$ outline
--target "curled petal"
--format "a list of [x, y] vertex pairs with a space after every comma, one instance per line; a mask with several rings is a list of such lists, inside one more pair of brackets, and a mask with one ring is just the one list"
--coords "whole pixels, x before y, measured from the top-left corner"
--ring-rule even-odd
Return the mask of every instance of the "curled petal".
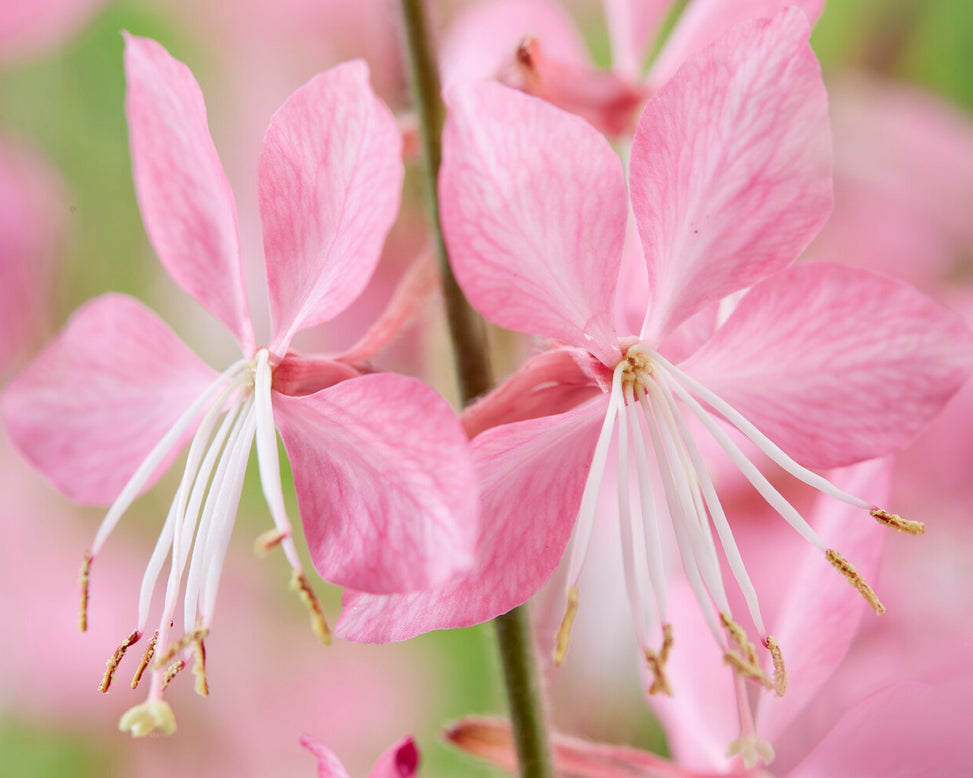
[[625, 186], [620, 160], [605, 140], [590, 125], [543, 102], [492, 82], [454, 89], [449, 97], [450, 115], [444, 134], [444, 153], [439, 185], [442, 223], [456, 277], [474, 306], [487, 318], [507, 328], [551, 337], [585, 348], [607, 363], [617, 361], [611, 311], [625, 233], [627, 213]]
[[973, 334], [960, 316], [947, 311], [906, 284], [876, 272], [823, 262], [803, 262], [773, 276], [750, 290], [715, 336], [684, 364], [684, 370], [729, 403], [792, 456], [808, 466], [839, 467], [894, 452], [911, 441], [965, 381], [973, 364]]
[[372, 91], [368, 82], [368, 69], [363, 61], [352, 61], [320, 74], [296, 91], [273, 116], [266, 132], [259, 167], [259, 194], [274, 337], [273, 353], [283, 354], [295, 332], [330, 319], [340, 313], [362, 292], [376, 267], [387, 234], [398, 213], [402, 185], [401, 135], [394, 117]]
[[[3, 395], [3, 420], [10, 438], [21, 453], [60, 490], [78, 502], [96, 504], [111, 503], [151, 450], [180, 416], [216, 377], [153, 312], [131, 297], [109, 293], [79, 307], [59, 336], [9, 385]], [[178, 450], [177, 446], [159, 472]]]
[[373, 593], [405, 592], [432, 587], [470, 566], [477, 527], [477, 491], [466, 439], [450, 407], [438, 394], [417, 380], [391, 374], [374, 374], [350, 379], [310, 395], [288, 396], [273, 392], [274, 416], [291, 462], [306, 539], [315, 568], [326, 581]]
[[340, 760], [330, 749], [317, 739], [307, 734], [301, 734], [299, 738], [300, 744], [311, 752], [318, 761], [318, 778], [350, 778], [348, 774]]
[[208, 129], [205, 105], [198, 85], [188, 67], [176, 60], [157, 42], [125, 33], [126, 106], [136, 192], [146, 231], [160, 260], [175, 280], [230, 328], [247, 355], [253, 350], [254, 339], [243, 277], [234, 198]]
[[793, 262], [826, 220], [831, 207], [831, 149], [826, 96], [817, 61], [808, 44], [807, 18], [793, 7], [772, 19], [740, 26], [685, 64], [646, 106], [634, 140], [631, 163], [632, 203], [646, 258], [651, 293], [642, 337], [658, 343], [678, 324], [711, 303]]
[[404, 640], [434, 629], [462, 627], [484, 622], [525, 602], [547, 580], [559, 562], [569, 538], [580, 503], [586, 475], [607, 404], [605, 395], [563, 414], [532, 419], [487, 430], [473, 441], [473, 455], [481, 485], [481, 514], [489, 520], [481, 523], [473, 570], [432, 591], [386, 596], [376, 596], [346, 591], [336, 632], [340, 637], [361, 642], [387, 642]]

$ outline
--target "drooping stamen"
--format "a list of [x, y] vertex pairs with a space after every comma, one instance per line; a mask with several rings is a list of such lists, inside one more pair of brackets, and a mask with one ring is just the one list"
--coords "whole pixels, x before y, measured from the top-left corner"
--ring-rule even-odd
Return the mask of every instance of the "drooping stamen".
[[314, 633], [324, 645], [331, 645], [331, 633], [323, 613], [320, 603], [302, 571], [295, 568], [292, 572], [290, 584], [291, 590], [296, 591], [299, 598], [309, 613], [311, 628]]
[[880, 602], [875, 593], [853, 566], [836, 551], [828, 549], [825, 554], [828, 560], [858, 591], [864, 598], [869, 605], [880, 616], [886, 612], [884, 605]]
[[768, 689], [773, 688], [773, 684], [760, 665], [755, 646], [750, 641], [745, 632], [727, 613], [720, 613], [721, 624], [726, 630], [731, 643], [736, 645], [739, 650], [735, 650], [731, 647], [724, 653], [724, 661], [740, 676], [759, 682]]
[[89, 591], [90, 569], [92, 559], [92, 555], [90, 551], [86, 551], [80, 568], [78, 582], [81, 588], [78, 621], [79, 631], [83, 633], [87, 631], [87, 612], [89, 597]]
[[161, 670], [179, 653], [195, 643], [200, 642], [208, 635], [209, 629], [199, 624], [192, 632], [185, 634], [179, 639], [168, 647], [166, 651], [156, 658], [152, 667], [153, 670]]
[[278, 529], [274, 528], [261, 533], [257, 538], [254, 545], [254, 551], [256, 555], [261, 556], [265, 555], [274, 547], [280, 544], [286, 536]]
[[180, 660], [167, 668], [163, 677], [160, 691], [163, 692], [167, 689], [173, 679], [184, 669], [186, 664], [184, 660]]
[[557, 634], [554, 655], [554, 663], [559, 666], [563, 663], [569, 646], [571, 629], [577, 613], [578, 603], [578, 589], [575, 585], [567, 588], [567, 600], [566, 609], [559, 629]]
[[925, 527], [923, 522], [905, 519], [895, 514], [877, 508], [870, 511], [870, 515], [880, 523], [899, 531], [915, 536], [922, 535], [925, 531]]
[[141, 633], [137, 630], [131, 633], [119, 646], [106, 663], [106, 669], [99, 687], [99, 691], [103, 693], [107, 693], [110, 687], [117, 669], [128, 648], [136, 643], [141, 638]]
[[771, 635], [767, 635], [764, 641], [764, 644], [770, 652], [772, 658], [774, 670], [773, 675], [773, 684], [775, 692], [778, 697], [783, 697], [788, 686], [788, 679], [782, 653], [779, 645], [776, 639]]
[[209, 696], [208, 684], [206, 678], [205, 665], [206, 654], [202, 636], [199, 638], [193, 641], [194, 653], [193, 673], [194, 675], [194, 686], [196, 693], [202, 696]]
[[159, 637], [159, 633], [157, 629], [151, 638], [147, 647], [137, 668], [130, 685], [133, 690], [137, 688], [145, 671], [149, 666], [153, 658]]
[[663, 641], [659, 651], [655, 652], [645, 648], [644, 653], [648, 665], [653, 675], [653, 680], [648, 690], [650, 695], [660, 692], [672, 697], [672, 691], [664, 671], [667, 660], [673, 644], [672, 626], [668, 623], [663, 625]]

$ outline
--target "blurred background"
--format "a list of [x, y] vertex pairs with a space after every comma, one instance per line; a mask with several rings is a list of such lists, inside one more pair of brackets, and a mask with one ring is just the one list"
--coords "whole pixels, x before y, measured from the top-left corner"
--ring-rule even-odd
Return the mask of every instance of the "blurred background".
[[[425, 776], [496, 775], [443, 745], [439, 732], [446, 723], [468, 714], [504, 712], [500, 675], [490, 626], [433, 634], [396, 646], [318, 645], [297, 600], [287, 591], [289, 569], [282, 557], [254, 558], [253, 540], [271, 525], [251, 466], [222, 581], [216, 624], [207, 643], [211, 696], [196, 698], [185, 679], [170, 690], [180, 730], [171, 738], [135, 740], [116, 730], [119, 715], [145, 697], [120, 683], [106, 696], [97, 692], [106, 659], [134, 625], [138, 585], [177, 481], [172, 472], [130, 510], [93, 570], [88, 634], [77, 633], [78, 567], [103, 511], [73, 505], [44, 484], [0, 438], [0, 776], [315, 775], [314, 758], [297, 744], [301, 731], [316, 736], [342, 757], [351, 775], [365, 775], [378, 755], [407, 732], [417, 737]], [[220, 368], [234, 352], [231, 338], [162, 271], [144, 235], [133, 191], [125, 117], [121, 30], [155, 38], [192, 69], [205, 95], [212, 135], [235, 192], [252, 302], [261, 301], [262, 255], [255, 175], [262, 136], [270, 115], [296, 87], [321, 70], [350, 57], [367, 59], [375, 89], [398, 114], [410, 106], [399, 44], [397, 4], [383, 0], [116, 0], [0, 0], [0, 381], [12, 377], [82, 302], [110, 289], [135, 295], [157, 311], [209, 363]], [[973, 6], [951, 0], [863, 0], [829, 3], [812, 36], [831, 92], [836, 152], [836, 214], [810, 253], [874, 267], [902, 276], [954, 309], [973, 314]], [[893, 509], [927, 521], [931, 531], [922, 554], [891, 542], [884, 579], [923, 582], [934, 636], [953, 625], [968, 638], [970, 528], [973, 396], [968, 388], [931, 432], [901, 458]], [[564, 732], [665, 750], [664, 738], [645, 707], [623, 603], [620, 622], [581, 623], [569, 664], [550, 679], [554, 720]], [[333, 352], [356, 341], [390, 296], [402, 272], [423, 248], [425, 232], [418, 176], [411, 166], [401, 215], [375, 278], [353, 310], [306, 337], [306, 348]], [[423, 377], [450, 398], [455, 396], [438, 301], [433, 300], [376, 365]], [[608, 66], [608, 38], [599, 3], [566, 4], [598, 64]], [[530, 348], [499, 332], [494, 338], [502, 371], [512, 369]], [[431, 3], [437, 28], [444, 31], [465, 3]], [[331, 623], [338, 615], [340, 594], [315, 581]], [[252, 303], [258, 334], [266, 329], [266, 312]]]

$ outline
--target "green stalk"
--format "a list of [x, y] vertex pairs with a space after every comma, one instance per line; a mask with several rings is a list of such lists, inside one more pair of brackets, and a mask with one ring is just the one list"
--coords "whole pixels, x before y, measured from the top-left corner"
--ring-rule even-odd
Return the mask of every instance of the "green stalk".
[[[493, 387], [493, 382], [483, 322], [470, 306], [457, 283], [451, 269], [441, 231], [436, 185], [441, 158], [441, 137], [445, 116], [434, 49], [421, 0], [401, 0], [405, 35], [422, 148], [426, 159], [425, 187], [429, 210], [432, 220], [457, 376], [464, 406]], [[522, 778], [552, 778], [553, 771], [546, 719], [528, 611], [526, 604], [494, 619], [496, 628], [519, 764], [519, 773]]]

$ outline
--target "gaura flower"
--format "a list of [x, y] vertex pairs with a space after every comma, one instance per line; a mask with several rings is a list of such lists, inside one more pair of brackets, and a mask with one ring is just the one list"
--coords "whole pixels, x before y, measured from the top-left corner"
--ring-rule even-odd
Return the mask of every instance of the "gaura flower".
[[[174, 675], [193, 659], [198, 692], [206, 694], [203, 641], [212, 623], [218, 585], [252, 444], [255, 440], [261, 484], [275, 527], [258, 540], [258, 547], [281, 546], [292, 568], [292, 585], [310, 611], [313, 628], [326, 643], [329, 630], [298, 558], [283, 500], [275, 429], [281, 433], [291, 464], [311, 559], [324, 580], [370, 592], [412, 591], [438, 584], [469, 565], [476, 515], [476, 491], [464, 435], [444, 399], [415, 379], [389, 374], [370, 374], [338, 357], [305, 357], [288, 350], [296, 332], [331, 319], [347, 307], [367, 284], [398, 208], [402, 175], [399, 133], [393, 116], [369, 89], [365, 63], [352, 61], [315, 77], [290, 97], [269, 122], [259, 166], [259, 191], [273, 334], [268, 345], [257, 347], [245, 295], [233, 197], [207, 128], [202, 94], [188, 69], [153, 41], [126, 35], [127, 108], [137, 197], [151, 242], [172, 278], [230, 328], [244, 355], [219, 375], [199, 360], [158, 317], [133, 298], [110, 293], [87, 303], [74, 314], [63, 332], [9, 386], [3, 397], [4, 422], [14, 444], [56, 487], [82, 503], [112, 503], [82, 567], [81, 630], [85, 630], [88, 574], [110, 533], [136, 496], [154, 482], [190, 437], [184, 473], [141, 585], [137, 626], [111, 658], [101, 688], [105, 692], [123, 655], [147, 630], [152, 599], [166, 555], [172, 554], [162, 614], [132, 684], [152, 668], [150, 700], [126, 713], [119, 725], [137, 735], [174, 730], [175, 720], [162, 694]], [[186, 570], [182, 637], [170, 635]]]
[[[419, 761], [419, 753], [412, 738], [407, 737], [394, 745], [383, 754], [369, 773], [369, 778], [412, 778], [417, 772]], [[318, 778], [349, 778], [349, 774], [335, 754], [321, 742], [306, 734], [300, 736], [300, 743], [318, 758]]]
[[[664, 670], [674, 639], [667, 615], [663, 538], [673, 534], [687, 579], [725, 660], [741, 676], [783, 690], [783, 651], [765, 628], [755, 593], [697, 439], [701, 428], [776, 511], [880, 612], [882, 604], [848, 560], [826, 544], [739, 447], [741, 436], [793, 477], [898, 529], [918, 533], [923, 528], [838, 489], [806, 466], [833, 467], [885, 454], [907, 443], [958, 388], [970, 370], [971, 334], [963, 321], [902, 283], [877, 273], [821, 262], [793, 263], [826, 219], [831, 205], [830, 152], [826, 96], [802, 11], [791, 8], [774, 17], [742, 25], [689, 60], [647, 105], [636, 132], [630, 163], [631, 204], [641, 245], [633, 241], [626, 257], [645, 258], [635, 274], [622, 267], [629, 202], [619, 157], [590, 125], [535, 98], [490, 82], [451, 90], [439, 191], [444, 231], [458, 281], [476, 309], [501, 326], [550, 338], [562, 345], [531, 360], [503, 386], [464, 414], [481, 482], [483, 525], [474, 570], [433, 593], [378, 597], [347, 593], [338, 632], [359, 638], [400, 639], [420, 631], [483, 621], [522, 603], [551, 575], [574, 529], [567, 574], [568, 609], [557, 639], [556, 660], [563, 660], [603, 476], [612, 448], [618, 457], [617, 506], [626, 583], [639, 645], [653, 674], [652, 691], [670, 691]], [[771, 679], [729, 604], [720, 559], [726, 562], [775, 669]], [[642, 317], [633, 325], [629, 314], [632, 296], [640, 296]]]

